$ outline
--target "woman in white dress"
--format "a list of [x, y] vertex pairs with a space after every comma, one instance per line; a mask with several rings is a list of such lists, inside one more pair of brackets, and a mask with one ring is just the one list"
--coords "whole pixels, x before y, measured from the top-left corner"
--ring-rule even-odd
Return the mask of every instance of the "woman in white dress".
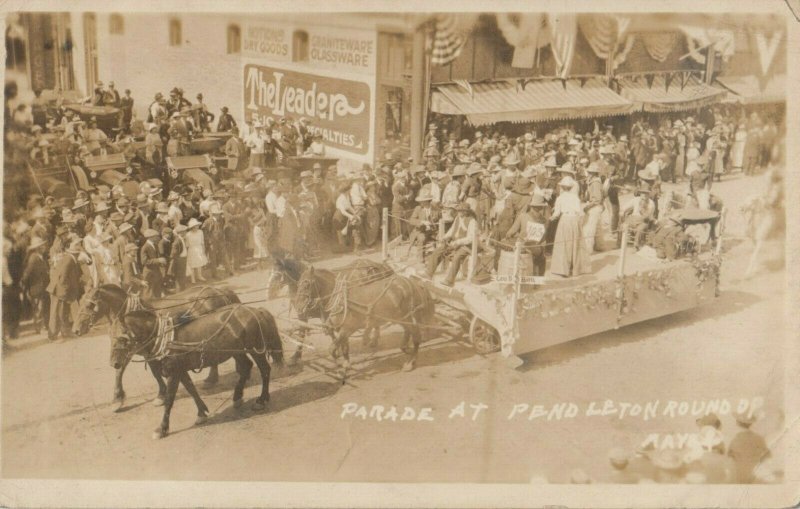
[[187, 256], [187, 275], [190, 276], [192, 283], [195, 284], [199, 281], [206, 282], [202, 275], [202, 269], [208, 262], [205, 250], [204, 234], [200, 228], [201, 224], [196, 218], [191, 218], [187, 226], [188, 230], [185, 235], [185, 241], [188, 253]]
[[94, 260], [97, 266], [98, 278], [100, 284], [111, 284], [120, 285], [121, 282], [120, 275], [113, 260], [110, 248], [110, 244], [113, 238], [111, 234], [107, 233], [103, 233], [101, 237], [101, 244], [94, 252]]
[[740, 122], [734, 136], [734, 141], [731, 150], [731, 165], [732, 171], [742, 171], [744, 162], [744, 156], [747, 133], [746, 125]]
[[551, 261], [550, 273], [566, 277], [583, 274], [591, 272], [591, 264], [583, 236], [581, 224], [583, 213], [583, 207], [580, 199], [576, 192], [577, 183], [571, 176], [565, 176], [559, 183], [562, 191], [556, 199], [551, 220], [558, 219]]
[[253, 252], [253, 257], [256, 262], [258, 267], [260, 270], [265, 269], [265, 262], [269, 256], [269, 252], [267, 248], [268, 244], [268, 238], [264, 227], [266, 223], [266, 217], [262, 216], [257, 218], [256, 222], [253, 228], [253, 241], [254, 245]]

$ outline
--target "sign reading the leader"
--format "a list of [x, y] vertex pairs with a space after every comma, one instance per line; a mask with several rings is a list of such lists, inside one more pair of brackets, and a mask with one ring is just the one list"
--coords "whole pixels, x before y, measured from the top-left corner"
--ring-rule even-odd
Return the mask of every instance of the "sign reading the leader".
[[246, 118], [255, 121], [265, 122], [268, 117], [273, 117], [276, 121], [281, 117], [291, 117], [295, 120], [306, 116], [310, 121], [312, 130], [321, 134], [326, 145], [362, 155], [368, 153], [370, 121], [370, 87], [365, 83], [249, 64], [244, 67], [244, 95]]
[[291, 55], [290, 48], [290, 32], [281, 27], [261, 24], [250, 24], [245, 26], [242, 36], [242, 49], [244, 54], [273, 60], [288, 61]]

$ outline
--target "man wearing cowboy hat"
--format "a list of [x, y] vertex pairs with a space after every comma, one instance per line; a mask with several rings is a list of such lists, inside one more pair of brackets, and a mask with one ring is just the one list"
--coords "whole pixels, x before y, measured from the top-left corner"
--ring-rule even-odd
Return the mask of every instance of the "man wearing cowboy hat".
[[583, 231], [588, 253], [592, 253], [595, 247], [597, 232], [601, 214], [603, 210], [603, 185], [599, 175], [599, 166], [595, 163], [590, 163], [586, 169], [588, 174], [586, 184], [584, 212], [586, 215]]
[[239, 171], [245, 168], [246, 156], [247, 147], [239, 135], [239, 128], [233, 125], [229, 130], [231, 134], [225, 144], [224, 150], [225, 154], [228, 159], [227, 169]]
[[409, 228], [405, 220], [408, 216], [408, 212], [411, 201], [414, 196], [408, 185], [407, 171], [403, 170], [395, 175], [394, 181], [392, 185], [392, 203], [391, 207], [392, 223], [392, 229], [391, 238], [402, 236], [403, 240], [407, 239], [409, 234]]
[[217, 128], [217, 132], [227, 132], [231, 131], [233, 127], [237, 127], [236, 121], [230, 113], [227, 106], [223, 106], [218, 120]]
[[622, 212], [622, 216], [626, 217], [625, 222], [633, 229], [635, 241], [634, 245], [637, 250], [644, 244], [646, 231], [654, 224], [656, 219], [655, 210], [655, 205], [650, 197], [650, 188], [642, 186], [636, 192], [634, 198], [630, 201]]
[[157, 243], [159, 236], [159, 232], [154, 229], [150, 228], [142, 232], [146, 242], [140, 249], [140, 257], [142, 269], [142, 278], [146, 281], [148, 286], [143, 295], [146, 299], [157, 299], [162, 297], [163, 289], [163, 278], [162, 269], [166, 264], [166, 259], [160, 256], [158, 252]]
[[542, 193], [534, 192], [526, 210], [519, 212], [512, 225], [505, 234], [503, 242], [510, 245], [517, 239], [521, 239], [524, 243], [525, 250], [532, 256], [533, 276], [545, 276], [546, 256], [544, 244], [546, 240], [547, 223], [546, 214], [547, 204]]
[[47, 289], [51, 296], [50, 318], [48, 330], [48, 338], [52, 341], [58, 341], [59, 333], [64, 337], [71, 337], [70, 326], [72, 321], [70, 317], [73, 315], [74, 307], [79, 299], [82, 286], [82, 271], [77, 258], [81, 252], [81, 241], [77, 239], [71, 242], [64, 255], [60, 257], [51, 277]]
[[434, 240], [438, 230], [439, 212], [431, 206], [432, 198], [430, 191], [430, 187], [426, 186], [421, 189], [415, 200], [418, 204], [414, 209], [409, 219], [409, 224], [414, 228], [409, 237], [410, 243], [407, 255], [410, 254], [412, 247], [418, 245], [422, 246], [423, 259], [426, 258], [425, 246]]
[[465, 203], [461, 203], [456, 207], [457, 217], [442, 239], [442, 243], [434, 250], [428, 262], [427, 275], [431, 280], [445, 255], [451, 254], [451, 260], [443, 284], [447, 286], [452, 286], [461, 267], [471, 253], [471, 248], [473, 241], [479, 234], [477, 222], [471, 209]]
[[43, 256], [47, 245], [45, 240], [37, 236], [33, 236], [27, 248], [27, 255], [20, 283], [21, 288], [32, 308], [34, 329], [38, 335], [42, 324], [46, 327], [49, 316], [49, 295], [46, 290], [49, 285], [49, 267]]
[[84, 132], [84, 138], [86, 147], [92, 155], [100, 155], [102, 150], [104, 150], [108, 140], [107, 135], [97, 127], [97, 122], [95, 117], [92, 117], [88, 124], [88, 128]]
[[656, 155], [654, 155], [652, 160], [644, 169], [639, 171], [637, 174], [640, 180], [639, 184], [641, 188], [646, 186], [649, 190], [651, 199], [654, 201], [655, 207], [655, 218], [658, 218], [658, 202], [661, 192], [661, 181], [660, 172], [662, 168], [662, 159]]
[[218, 278], [218, 267], [224, 262], [225, 244], [223, 211], [219, 203], [213, 203], [209, 210], [209, 215], [203, 223], [201, 228], [203, 232], [205, 244], [205, 252], [208, 259], [208, 266], [210, 273], [210, 277], [214, 279]]

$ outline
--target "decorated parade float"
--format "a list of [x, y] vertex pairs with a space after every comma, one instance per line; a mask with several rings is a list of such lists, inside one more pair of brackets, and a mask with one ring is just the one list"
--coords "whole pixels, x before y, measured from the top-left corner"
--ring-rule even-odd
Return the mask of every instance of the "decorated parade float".
[[[477, 352], [483, 354], [501, 351], [505, 357], [516, 356], [580, 338], [697, 307], [713, 300], [719, 292], [721, 233], [724, 213], [695, 209], [682, 212], [679, 226], [685, 234], [666, 241], [674, 243], [670, 256], [661, 258], [653, 245], [655, 236], [651, 232], [643, 249], [634, 250], [628, 230], [623, 231], [621, 246], [591, 255], [591, 273], [568, 278], [550, 275], [548, 268], [543, 277], [531, 276], [530, 257], [518, 243], [513, 250], [503, 251], [498, 268], [492, 275], [486, 267], [491, 265], [490, 247], [477, 238], [474, 242], [465, 275], [451, 286], [443, 284], [441, 271], [432, 278], [426, 277], [421, 251], [408, 248], [399, 238], [384, 244], [384, 260], [399, 273], [413, 276], [423, 282], [436, 299], [437, 314], [441, 322], [452, 326], [456, 337], [465, 335]], [[713, 225], [717, 227], [717, 236], [711, 235]]]

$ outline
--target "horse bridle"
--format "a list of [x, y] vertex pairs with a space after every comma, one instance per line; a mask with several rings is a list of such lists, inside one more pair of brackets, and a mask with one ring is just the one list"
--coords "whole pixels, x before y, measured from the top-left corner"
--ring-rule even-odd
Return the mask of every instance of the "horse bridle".
[[319, 288], [316, 279], [312, 278], [304, 280], [301, 277], [298, 283], [297, 295], [299, 295], [304, 287], [309, 287], [309, 290], [313, 284], [313, 288], [316, 292], [317, 297], [312, 297], [310, 291], [302, 310], [298, 310], [299, 316], [307, 316], [308, 313], [316, 307], [320, 305], [321, 298], [319, 296]]

